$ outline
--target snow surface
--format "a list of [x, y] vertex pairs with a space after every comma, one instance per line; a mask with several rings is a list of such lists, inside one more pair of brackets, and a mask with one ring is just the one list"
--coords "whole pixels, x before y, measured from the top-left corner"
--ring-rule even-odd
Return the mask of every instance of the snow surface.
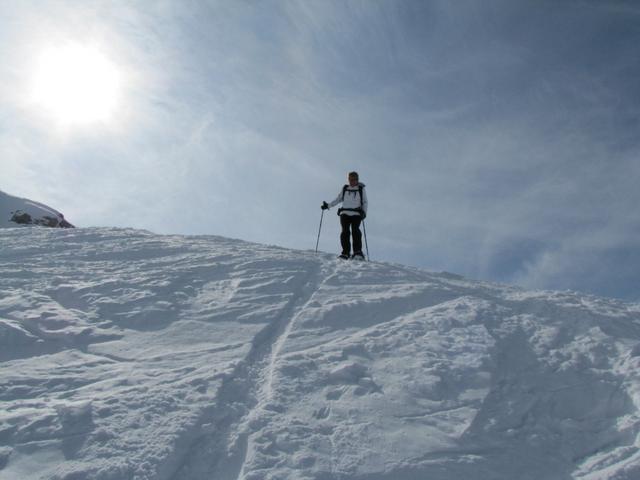
[[15, 227], [20, 226], [11, 220], [14, 212], [27, 213], [35, 223], [48, 223], [49, 219], [53, 219], [56, 223], [63, 218], [63, 214], [47, 205], [24, 198], [15, 197], [0, 190], [0, 228]]
[[208, 479], [385, 480], [434, 479], [640, 479], [640, 369], [640, 305], [564, 292], [532, 292], [389, 264], [341, 261], [332, 255], [284, 249], [217, 237], [162, 236], [124, 229], [50, 229], [29, 227], [0, 229], [0, 480], [59, 479], [141, 479], [182, 480]]

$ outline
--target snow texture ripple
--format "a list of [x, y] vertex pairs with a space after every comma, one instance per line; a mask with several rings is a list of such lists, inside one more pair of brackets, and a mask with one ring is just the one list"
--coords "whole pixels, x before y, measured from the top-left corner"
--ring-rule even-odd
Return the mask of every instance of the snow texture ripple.
[[0, 480], [198, 480], [499, 479], [640, 479], [640, 305], [566, 292], [533, 292], [390, 264], [338, 261], [331, 255], [284, 249], [217, 237], [158, 236], [147, 232], [106, 228], [62, 230], [29, 227], [0, 229]]

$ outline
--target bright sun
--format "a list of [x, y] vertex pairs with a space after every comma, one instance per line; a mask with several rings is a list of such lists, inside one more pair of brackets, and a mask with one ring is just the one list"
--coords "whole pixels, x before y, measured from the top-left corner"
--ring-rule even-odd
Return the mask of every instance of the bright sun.
[[77, 44], [70, 44], [65, 46], [51, 47], [44, 51], [38, 60], [33, 89], [33, 98], [39, 107], [61, 124], [68, 125], [78, 125], [111, 120], [118, 102], [120, 87], [120, 77], [116, 66], [107, 59], [98, 49]]

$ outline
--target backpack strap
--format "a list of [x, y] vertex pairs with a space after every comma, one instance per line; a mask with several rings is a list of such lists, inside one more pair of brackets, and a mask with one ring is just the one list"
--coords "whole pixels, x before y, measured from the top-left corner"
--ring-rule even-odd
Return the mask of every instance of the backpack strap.
[[[338, 209], [337, 214], [340, 215], [344, 211], [354, 211], [359, 212], [363, 205], [363, 190], [364, 184], [359, 183], [358, 187], [358, 191], [360, 196], [360, 207], [355, 209], [341, 208]], [[342, 194], [342, 201], [344, 201], [344, 197], [349, 185], [345, 184], [343, 187]]]
[[[360, 183], [358, 185], [358, 190], [360, 197], [360, 207], [362, 207], [363, 203], [363, 189], [364, 185]], [[349, 186], [350, 185], [346, 184], [343, 186], [342, 193], [342, 201], [344, 201], [345, 194]]]

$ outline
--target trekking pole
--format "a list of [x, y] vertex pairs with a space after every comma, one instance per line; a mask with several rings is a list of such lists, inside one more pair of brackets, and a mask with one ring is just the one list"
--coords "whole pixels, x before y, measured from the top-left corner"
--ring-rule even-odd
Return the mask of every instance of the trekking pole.
[[324, 210], [322, 210], [321, 216], [319, 229], [316, 246], [315, 251], [317, 254], [319, 242], [321, 230], [323, 217], [324, 213]]
[[362, 221], [364, 236], [365, 240], [365, 244], [367, 253], [367, 261], [370, 261], [370, 257], [369, 252], [367, 239], [366, 230], [366, 226], [364, 220]]

